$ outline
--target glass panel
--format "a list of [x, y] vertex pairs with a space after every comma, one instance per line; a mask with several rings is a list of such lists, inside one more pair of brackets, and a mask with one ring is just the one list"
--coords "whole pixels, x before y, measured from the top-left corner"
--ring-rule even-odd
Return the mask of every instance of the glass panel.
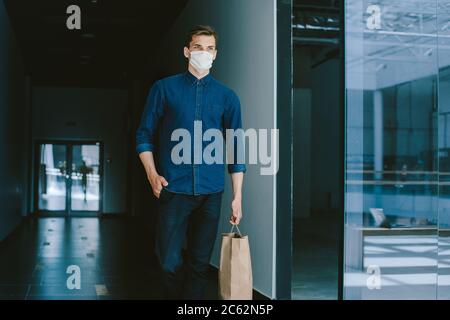
[[439, 76], [439, 168], [440, 175], [439, 222], [439, 273], [438, 282], [439, 286], [438, 293], [438, 299], [450, 300], [450, 198], [450, 0], [439, 0], [438, 19], [439, 51], [439, 65], [440, 69]]
[[39, 174], [38, 191], [39, 197], [38, 206], [38, 210], [59, 211], [66, 210], [66, 145], [46, 144], [39, 145], [40, 151]]
[[346, 123], [345, 260], [344, 295], [345, 299], [436, 299], [438, 195], [437, 51], [436, 0], [402, 0], [376, 1], [346, 0]]
[[100, 149], [99, 145], [74, 145], [72, 151], [72, 167], [71, 204], [71, 210], [86, 211], [99, 211], [100, 197], [100, 180], [99, 169], [100, 163], [99, 159], [100, 153]]

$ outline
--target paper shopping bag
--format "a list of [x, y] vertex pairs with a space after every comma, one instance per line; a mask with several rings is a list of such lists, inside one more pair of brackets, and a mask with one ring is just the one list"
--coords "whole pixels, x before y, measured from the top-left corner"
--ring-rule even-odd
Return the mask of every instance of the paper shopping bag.
[[219, 273], [219, 297], [223, 300], [252, 300], [253, 285], [252, 274], [251, 260], [248, 236], [244, 236], [238, 231], [240, 233], [233, 233], [234, 225], [231, 232], [222, 234], [222, 238]]

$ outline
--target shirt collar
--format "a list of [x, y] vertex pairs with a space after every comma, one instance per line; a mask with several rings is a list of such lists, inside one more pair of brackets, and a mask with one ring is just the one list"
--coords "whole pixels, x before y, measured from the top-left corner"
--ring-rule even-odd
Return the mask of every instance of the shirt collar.
[[205, 86], [208, 84], [212, 77], [210, 73], [202, 78], [200, 80], [189, 71], [186, 71], [185, 73], [185, 77], [190, 84], [195, 85], [198, 83], [199, 84]]

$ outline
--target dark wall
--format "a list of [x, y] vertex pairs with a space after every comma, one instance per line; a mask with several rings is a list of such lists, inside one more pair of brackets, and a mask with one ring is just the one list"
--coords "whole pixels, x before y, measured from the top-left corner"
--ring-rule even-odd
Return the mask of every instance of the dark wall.
[[9, 235], [20, 222], [23, 215], [27, 213], [28, 176], [29, 118], [30, 113], [29, 106], [29, 80], [25, 75], [21, 52], [18, 47], [3, 2], [1, 0], [0, 5], [0, 205], [0, 241]]
[[[323, 52], [317, 48], [309, 46], [296, 46], [294, 50], [294, 89], [302, 89], [295, 91], [298, 97], [294, 110], [300, 111], [294, 114], [294, 131], [298, 135], [308, 133], [309, 141], [305, 141], [304, 137], [297, 136], [294, 140], [294, 158], [294, 176], [301, 177], [303, 183], [308, 180], [310, 196], [308, 209], [298, 206], [297, 211], [303, 211], [307, 210], [312, 212], [296, 212], [297, 217], [307, 217], [311, 214], [331, 213], [338, 208], [339, 182], [339, 162], [337, 156], [339, 152], [339, 124], [336, 120], [339, 115], [339, 100], [340, 81], [339, 59], [322, 60]], [[309, 124], [299, 117], [309, 117]], [[306, 103], [310, 100], [310, 106], [297, 104]], [[309, 179], [304, 179], [307, 172]], [[304, 194], [296, 197], [302, 198]], [[309, 166], [306, 170], [304, 165]]]
[[340, 185], [339, 174], [341, 169], [339, 166], [339, 123], [337, 120], [339, 117], [339, 92], [340, 88], [339, 59], [331, 59], [313, 69], [312, 76], [312, 128], [311, 133], [312, 143], [311, 154], [312, 158], [311, 177], [311, 192], [312, 198], [311, 204], [313, 212], [320, 212], [331, 213], [330, 210], [337, 210], [338, 206], [338, 198]]

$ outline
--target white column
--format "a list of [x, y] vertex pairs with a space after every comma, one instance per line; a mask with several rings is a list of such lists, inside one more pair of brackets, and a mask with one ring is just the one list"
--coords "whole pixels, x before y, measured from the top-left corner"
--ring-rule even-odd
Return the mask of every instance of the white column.
[[374, 113], [373, 115], [374, 119], [374, 160], [375, 180], [382, 180], [383, 160], [383, 128], [384, 130], [383, 121], [383, 96], [381, 90], [375, 90], [374, 93], [374, 101], [373, 99]]
[[[374, 180], [377, 181], [382, 181], [383, 177], [382, 170], [383, 172], [383, 96], [381, 90], [375, 90], [374, 93], [373, 107], [374, 111], [373, 117], [374, 119], [374, 171], [375, 169]], [[375, 185], [374, 188], [375, 206], [378, 208], [383, 208], [382, 200], [383, 190], [382, 185]]]

